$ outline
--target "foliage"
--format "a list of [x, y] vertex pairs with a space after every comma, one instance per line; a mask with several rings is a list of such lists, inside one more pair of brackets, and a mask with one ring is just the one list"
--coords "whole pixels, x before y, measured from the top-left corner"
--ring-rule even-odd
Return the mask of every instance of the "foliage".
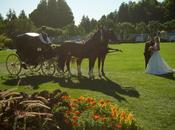
[[87, 34], [89, 33], [96, 28], [97, 24], [97, 21], [95, 19], [91, 19], [91, 21], [88, 16], [83, 16], [81, 21], [79, 25], [79, 28], [84, 30], [81, 32]]
[[166, 16], [165, 14], [166, 21], [171, 21], [169, 20], [175, 19], [175, 14], [174, 16], [175, 8], [175, 1], [173, 0], [165, 0], [163, 1], [163, 5], [165, 8], [165, 12]]
[[163, 25], [163, 27], [164, 29], [169, 31], [170, 29], [170, 31], [174, 29], [175, 29], [175, 19], [173, 19], [173, 20], [165, 22]]
[[38, 93], [34, 93], [31, 95], [29, 95], [23, 92], [16, 92], [8, 90], [4, 91], [0, 91], [0, 125], [1, 129], [20, 130], [24, 129], [24, 130], [28, 129], [37, 130], [45, 130], [50, 129], [57, 130], [59, 127], [57, 123], [54, 118], [54, 113], [53, 115], [52, 110], [53, 106], [59, 102], [59, 95], [60, 97], [64, 95], [65, 95], [65, 93], [61, 93], [61, 91], [57, 89], [52, 93], [47, 92], [49, 91], [42, 91]]
[[71, 23], [71, 24], [68, 25], [63, 28], [64, 32], [64, 35], [73, 36], [80, 34], [79, 33], [78, 27]]
[[60, 28], [65, 26], [71, 23], [73, 23], [73, 19], [74, 19], [72, 12], [70, 8], [67, 4], [65, 0], [51, 0], [45, 1], [47, 0], [41, 0], [39, 4], [38, 5], [37, 9], [34, 10], [30, 15], [30, 17], [34, 23], [37, 27], [43, 26], [43, 25], [52, 27], [56, 28]]
[[115, 17], [115, 19], [119, 22], [126, 22], [137, 23], [142, 21], [146, 23], [147, 23], [152, 20], [154, 20], [163, 21], [165, 10], [162, 5], [162, 3], [160, 3], [156, 0], [142, 0], [136, 3], [137, 2], [135, 2], [123, 3], [120, 6], [118, 12]]
[[0, 35], [0, 48], [13, 48], [12, 44], [12, 40], [6, 36], [4, 35]]
[[26, 13], [22, 10], [19, 16], [20, 17], [17, 17], [15, 11], [13, 10], [12, 12], [11, 8], [7, 14], [7, 18], [1, 23], [0, 21], [0, 33], [2, 28], [2, 32], [6, 34], [9, 37], [13, 39], [19, 34], [32, 31], [35, 28], [32, 21], [30, 19], [29, 20], [25, 14]]
[[147, 32], [147, 24], [146, 26], [145, 22], [141, 22], [136, 24], [136, 28], [135, 28], [137, 33], [142, 33], [143, 34]]
[[64, 96], [62, 97], [63, 101], [59, 106], [56, 106], [55, 111], [62, 112], [64, 113], [64, 120], [65, 126], [68, 126], [74, 130], [83, 130], [81, 129], [88, 130], [92, 130], [90, 129], [97, 130], [102, 129], [106, 130], [110, 129], [111, 130], [123, 129], [128, 130], [134, 130], [141, 129], [136, 125], [136, 121], [132, 113], [127, 112], [123, 110], [117, 106], [113, 104], [108, 100], [104, 100], [102, 99], [98, 101], [97, 102], [94, 98], [88, 97], [87, 98], [82, 96], [78, 98], [71, 98], [68, 96]]
[[[46, 31], [49, 36], [58, 36], [63, 34], [63, 30], [59, 28], [55, 28], [49, 27], [46, 26]], [[41, 27], [37, 29], [37, 32], [41, 32], [42, 28], [43, 27]]]
[[157, 32], [160, 32], [161, 28], [161, 24], [157, 21], [150, 21], [148, 25], [148, 29], [150, 34], [154, 36], [154, 34], [155, 36]]
[[101, 100], [97, 102], [95, 99], [91, 98], [80, 97], [75, 99], [70, 98], [66, 93], [63, 93], [58, 89], [51, 93], [47, 91], [42, 91], [38, 93], [33, 93], [31, 96], [23, 92], [16, 92], [8, 90], [4, 91], [0, 91], [0, 125], [2, 129], [11, 129], [15, 130], [28, 129], [36, 130], [37, 129], [51, 129], [55, 130], [59, 128], [62, 129], [83, 129], [87, 130], [94, 129], [104, 129], [108, 130], [109, 129], [114, 130], [119, 129], [132, 130], [136, 130], [140, 128], [136, 125], [136, 121], [132, 113], [127, 112], [121, 109], [107, 100]]

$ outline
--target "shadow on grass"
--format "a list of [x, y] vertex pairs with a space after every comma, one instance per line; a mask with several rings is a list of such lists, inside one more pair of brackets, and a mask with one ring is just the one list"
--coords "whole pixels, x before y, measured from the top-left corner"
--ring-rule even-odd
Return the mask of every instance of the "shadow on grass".
[[[14, 86], [18, 85], [19, 86], [29, 85], [35, 89], [39, 89], [39, 85], [45, 83], [52, 81], [53, 82], [57, 83], [62, 87], [74, 89], [82, 89], [94, 91], [100, 92], [105, 94], [106, 95], [116, 98], [119, 101], [126, 101], [126, 99], [122, 96], [127, 96], [132, 97], [139, 98], [139, 93], [135, 88], [131, 87], [123, 87], [115, 82], [114, 82], [106, 77], [104, 78], [91, 80], [88, 78], [87, 77], [77, 78], [74, 77], [70, 79], [67, 78], [51, 77], [39, 75], [35, 76], [30, 76], [18, 78], [13, 78], [5, 80], [5, 81], [3, 84]], [[52, 87], [51, 85], [50, 87]]]
[[172, 80], [175, 80], [174, 74], [172, 73], [167, 73], [169, 74], [156, 75], [154, 76], [159, 76], [160, 77]]

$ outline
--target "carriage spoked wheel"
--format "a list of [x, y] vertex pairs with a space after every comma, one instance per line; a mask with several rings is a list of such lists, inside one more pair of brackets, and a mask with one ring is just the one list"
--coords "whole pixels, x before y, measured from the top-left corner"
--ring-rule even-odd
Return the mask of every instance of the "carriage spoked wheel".
[[6, 68], [9, 73], [9, 74], [14, 75], [18, 75], [21, 71], [22, 67], [21, 64], [22, 66], [20, 58], [19, 59], [18, 55], [14, 54], [10, 54], [10, 56], [9, 54], [6, 60]]
[[51, 76], [54, 75], [55, 71], [56, 70], [55, 65], [52, 60], [47, 60], [49, 61], [44, 61], [41, 66], [42, 73], [45, 75]]

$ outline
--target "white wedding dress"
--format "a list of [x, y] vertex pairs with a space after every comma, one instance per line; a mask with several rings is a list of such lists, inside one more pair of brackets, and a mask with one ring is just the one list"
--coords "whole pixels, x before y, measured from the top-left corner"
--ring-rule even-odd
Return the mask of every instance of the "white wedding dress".
[[159, 75], [171, 73], [173, 73], [173, 69], [170, 67], [160, 55], [159, 51], [155, 51], [152, 55], [150, 59], [149, 60], [146, 70], [145, 69], [146, 73], [147, 73]]

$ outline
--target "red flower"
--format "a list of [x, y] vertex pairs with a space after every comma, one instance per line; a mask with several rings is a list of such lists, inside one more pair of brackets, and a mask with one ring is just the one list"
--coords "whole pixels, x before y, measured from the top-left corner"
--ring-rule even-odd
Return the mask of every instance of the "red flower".
[[67, 119], [66, 119], [63, 121], [67, 124], [69, 124], [69, 120]]
[[73, 122], [72, 125], [74, 126], [78, 126], [78, 123], [77, 122]]
[[81, 113], [78, 111], [73, 112], [77, 115], [79, 115]]
[[98, 120], [100, 117], [101, 116], [97, 114], [93, 116], [94, 121], [95, 120]]
[[77, 115], [76, 117], [75, 115], [72, 119], [75, 121], [79, 120], [78, 119]]
[[122, 126], [123, 125], [119, 124], [118, 123], [117, 128], [121, 129], [119, 128], [122, 128]]

